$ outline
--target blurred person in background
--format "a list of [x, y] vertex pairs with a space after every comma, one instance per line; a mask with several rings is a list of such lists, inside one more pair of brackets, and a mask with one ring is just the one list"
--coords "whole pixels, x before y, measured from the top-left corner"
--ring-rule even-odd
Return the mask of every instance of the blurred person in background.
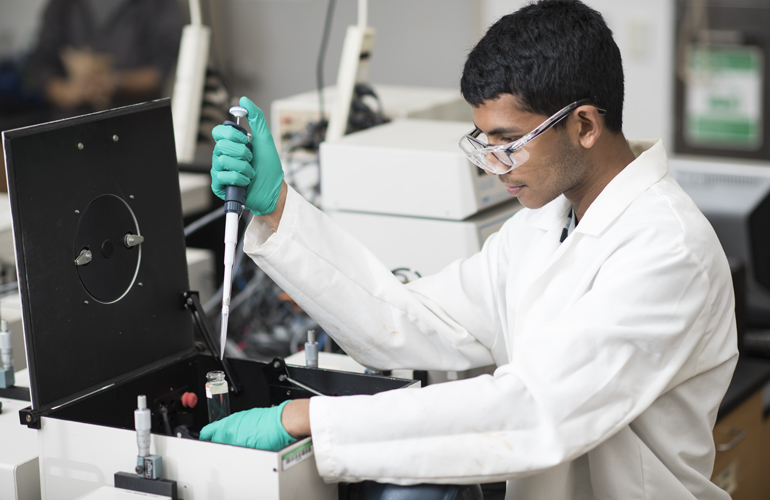
[[31, 56], [28, 69], [31, 80], [41, 91], [52, 108], [50, 118], [54, 119], [131, 104], [161, 97], [177, 60], [184, 15], [176, 0], [50, 0], [45, 10], [37, 46]]

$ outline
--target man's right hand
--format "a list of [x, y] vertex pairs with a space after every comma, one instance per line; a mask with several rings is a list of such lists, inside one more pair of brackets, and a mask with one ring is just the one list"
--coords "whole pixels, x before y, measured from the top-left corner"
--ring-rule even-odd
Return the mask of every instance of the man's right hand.
[[248, 122], [253, 136], [252, 143], [253, 151], [247, 149], [248, 137], [233, 127], [220, 125], [213, 129], [212, 135], [216, 142], [212, 158], [212, 190], [219, 197], [224, 199], [226, 185], [247, 186], [245, 207], [256, 215], [264, 215], [272, 213], [276, 208], [283, 181], [283, 169], [270, 132], [265, 121], [262, 111], [247, 97], [242, 97], [239, 104], [248, 110]]

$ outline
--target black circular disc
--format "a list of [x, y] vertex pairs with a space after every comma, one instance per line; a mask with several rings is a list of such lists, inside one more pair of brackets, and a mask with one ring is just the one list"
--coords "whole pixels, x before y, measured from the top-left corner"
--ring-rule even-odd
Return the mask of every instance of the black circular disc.
[[[141, 261], [141, 246], [127, 248], [124, 243], [124, 239], [127, 234], [139, 234], [138, 226], [133, 213], [128, 205], [119, 197], [112, 195], [103, 195], [94, 199], [83, 212], [78, 224], [73, 255], [73, 264], [77, 269], [80, 280], [87, 292], [96, 300], [103, 303], [112, 303], [117, 301], [129, 291], [134, 282]], [[92, 259], [87, 265], [76, 265], [74, 261], [85, 248], [91, 251]]]

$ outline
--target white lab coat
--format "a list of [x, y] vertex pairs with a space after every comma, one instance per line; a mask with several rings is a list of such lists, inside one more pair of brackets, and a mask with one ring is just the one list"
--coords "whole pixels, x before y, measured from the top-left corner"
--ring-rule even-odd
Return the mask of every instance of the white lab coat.
[[726, 258], [711, 226], [670, 174], [662, 142], [630, 143], [637, 157], [600, 194], [563, 244], [558, 242], [570, 207], [563, 195], [539, 210], [521, 210], [484, 244], [482, 251], [466, 260], [455, 262], [438, 274], [402, 285], [369, 251], [291, 189], [277, 233], [255, 219], [247, 233], [244, 250], [352, 356], [366, 366], [384, 369], [410, 368], [460, 371], [496, 363], [494, 374], [412, 390], [396, 390], [373, 396], [312, 397], [310, 418], [318, 470], [327, 481], [377, 480], [396, 483], [469, 483], [507, 480], [509, 500], [613, 499], [728, 499], [728, 495], [710, 482], [715, 451], [711, 434], [718, 408], [738, 359], [732, 283]]

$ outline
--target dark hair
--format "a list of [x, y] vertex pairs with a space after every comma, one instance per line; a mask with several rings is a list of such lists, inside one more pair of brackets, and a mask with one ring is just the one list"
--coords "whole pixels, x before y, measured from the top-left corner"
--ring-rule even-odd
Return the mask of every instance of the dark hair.
[[624, 85], [621, 55], [610, 30], [600, 13], [577, 0], [541, 0], [503, 17], [490, 27], [484, 36], [470, 53], [465, 64], [461, 82], [461, 93], [471, 105], [476, 106], [507, 93], [517, 97], [526, 111], [549, 116], [571, 103], [584, 98], [592, 98], [597, 106], [606, 110], [605, 125], [610, 131], [621, 132]]

